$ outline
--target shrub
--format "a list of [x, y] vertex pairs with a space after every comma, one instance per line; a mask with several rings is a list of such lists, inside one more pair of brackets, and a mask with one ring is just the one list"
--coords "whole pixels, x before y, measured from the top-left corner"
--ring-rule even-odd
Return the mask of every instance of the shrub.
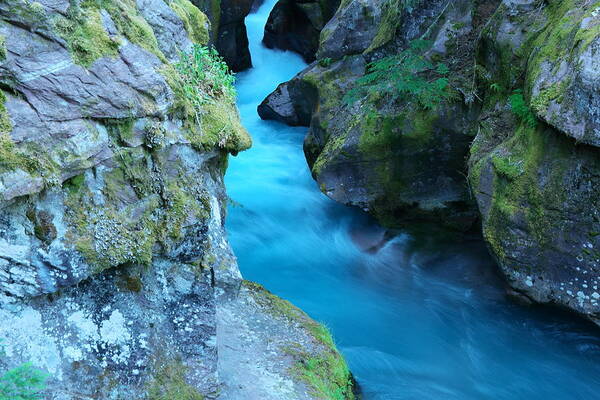
[[369, 64], [365, 75], [357, 80], [357, 85], [345, 95], [346, 103], [351, 104], [364, 97], [375, 99], [381, 96], [391, 96], [401, 98], [413, 98], [424, 109], [434, 109], [443, 101], [451, 97], [447, 75], [449, 71], [447, 66], [442, 63], [435, 63], [424, 56], [424, 51], [430, 47], [430, 42], [423, 40], [414, 40], [406, 50], [396, 55], [386, 57]]

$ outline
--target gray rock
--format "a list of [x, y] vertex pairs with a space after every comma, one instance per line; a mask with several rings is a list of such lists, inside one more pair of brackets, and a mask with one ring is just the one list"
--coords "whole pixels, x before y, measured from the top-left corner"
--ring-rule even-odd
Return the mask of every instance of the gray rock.
[[314, 61], [319, 44], [319, 36], [326, 23], [332, 18], [340, 3], [339, 0], [302, 1], [292, 0], [279, 0], [271, 12], [265, 28], [263, 43], [269, 48], [276, 48], [295, 51], [301, 55], [308, 62]]
[[[226, 196], [223, 178], [227, 157], [250, 146], [251, 141], [239, 123], [236, 109], [229, 99], [215, 98], [216, 106], [231, 109], [231, 122], [213, 144], [202, 139], [208, 127], [180, 109], [186, 99], [168, 84], [182, 84], [171, 64], [192, 43], [183, 22], [164, 1], [138, 0], [136, 9], [127, 3], [129, 17], [119, 20], [111, 7], [93, 14], [100, 21], [91, 21], [119, 46], [115, 52], [79, 66], [73, 44], [54, 33], [54, 18], [75, 18], [69, 23], [85, 25], [88, 15], [68, 8], [74, 2], [9, 0], [0, 2], [0, 33], [6, 41], [6, 59], [0, 60], [0, 122], [0, 167], [0, 316], [6, 323], [0, 327], [0, 338], [6, 354], [0, 357], [1, 371], [27, 363], [49, 374], [45, 400], [163, 398], [181, 390], [209, 399], [218, 398], [223, 386], [238, 387], [235, 360], [242, 358], [218, 347], [217, 308], [227, 307], [227, 312], [243, 314], [247, 295], [237, 296], [243, 281], [224, 231]], [[306, 324], [297, 331], [308, 338], [316, 324], [300, 313], [294, 321], [280, 321], [265, 307], [252, 315], [276, 327], [264, 332], [247, 322], [237, 334], [255, 337], [257, 343], [267, 343], [275, 333], [283, 335], [291, 324]], [[236, 390], [234, 399], [247, 398], [256, 390], [277, 396], [290, 394], [299, 398], [319, 398], [302, 383], [301, 377], [282, 370], [278, 372], [293, 389], [274, 388], [269, 380], [257, 381], [261, 386]], [[128, 33], [125, 23], [137, 23], [151, 27], [158, 49]], [[270, 374], [281, 365], [275, 361], [293, 357], [282, 354], [249, 365], [256, 374]], [[307, 342], [299, 349], [308, 355], [336, 351]], [[219, 330], [230, 329], [221, 321]]]
[[[481, 69], [489, 72], [489, 80], [482, 82], [481, 92], [485, 94], [481, 128], [471, 149], [469, 179], [482, 215], [484, 236], [510, 285], [520, 295], [536, 302], [561, 305], [599, 324], [598, 283], [600, 276], [600, 247], [599, 156], [597, 147], [576, 142], [594, 142], [594, 78], [587, 80], [582, 77], [593, 72], [584, 66], [579, 70], [572, 67], [570, 50], [555, 46], [551, 48], [556, 56], [541, 61], [538, 52], [551, 51], [540, 46], [555, 35], [556, 25], [546, 23], [546, 19], [561, 18], [565, 27], [573, 21], [576, 28], [585, 9], [572, 9], [567, 14], [553, 15], [550, 8], [514, 7], [514, 2], [507, 2], [499, 8], [490, 30], [483, 36], [478, 57]], [[505, 97], [489, 91], [489, 81], [519, 86], [524, 81], [532, 87], [531, 108], [541, 119], [534, 128], [513, 115]], [[537, 37], [542, 42], [527, 48], [526, 43]], [[566, 84], [560, 79], [570, 79], [572, 83]], [[558, 86], [566, 92], [557, 92]], [[565, 100], [559, 104], [561, 95]]]

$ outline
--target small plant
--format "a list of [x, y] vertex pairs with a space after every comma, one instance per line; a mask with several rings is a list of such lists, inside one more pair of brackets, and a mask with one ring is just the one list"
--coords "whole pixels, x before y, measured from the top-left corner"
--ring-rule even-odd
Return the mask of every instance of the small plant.
[[503, 90], [502, 86], [500, 84], [496, 83], [492, 83], [490, 86], [491, 91], [495, 92], [496, 93], [501, 93]]
[[0, 378], [0, 400], [43, 400], [43, 392], [46, 386], [47, 375], [28, 364], [25, 364], [12, 369], [4, 373]]
[[449, 71], [445, 64], [433, 62], [424, 56], [424, 51], [430, 47], [430, 41], [416, 40], [410, 43], [409, 48], [399, 54], [380, 59], [369, 64], [366, 74], [357, 80], [357, 86], [347, 93], [344, 99], [347, 104], [351, 104], [364, 97], [370, 97], [374, 99], [384, 96], [415, 99], [423, 109], [434, 109], [443, 101], [448, 99], [452, 96], [447, 75]]
[[[0, 400], [42, 400], [43, 392], [45, 389], [48, 375], [27, 363], [7, 371], [0, 375]], [[0, 340], [0, 356], [4, 356], [4, 351]]]
[[217, 98], [225, 98], [233, 103], [236, 93], [234, 85], [235, 81], [235, 77], [229, 70], [225, 62], [214, 48], [210, 48], [195, 44], [190, 52], [182, 52], [179, 61], [175, 66], [183, 82], [183, 87], [184, 93], [188, 101], [192, 103], [196, 112], [198, 120], [203, 111], [203, 106]]
[[319, 62], [318, 62], [321, 67], [325, 68], [329, 67], [332, 63], [332, 58], [327, 57], [329, 58], [324, 58], [319, 60]]
[[531, 110], [528, 105], [524, 98], [522, 90], [518, 89], [519, 90], [515, 90], [511, 96], [509, 96], [509, 102], [511, 109], [513, 113], [520, 121], [524, 123], [531, 128], [535, 128], [538, 122], [536, 117]]

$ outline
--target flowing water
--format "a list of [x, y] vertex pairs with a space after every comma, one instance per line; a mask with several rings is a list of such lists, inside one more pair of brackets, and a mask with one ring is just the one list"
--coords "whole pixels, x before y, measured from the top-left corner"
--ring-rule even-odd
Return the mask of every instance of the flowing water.
[[256, 112], [257, 105], [280, 83], [289, 79], [306, 66], [300, 57], [292, 53], [269, 50], [261, 46], [264, 25], [275, 0], [268, 0], [259, 10], [246, 19], [254, 68], [238, 75], [239, 107], [244, 124], [253, 136], [254, 148], [231, 159], [226, 181], [230, 196], [236, 204], [229, 209], [228, 232], [245, 278], [261, 283], [273, 292], [292, 302], [329, 327], [362, 389], [364, 399], [544, 399], [600, 399], [600, 337], [594, 328], [553, 311], [522, 307], [506, 300], [501, 282], [487, 253], [480, 243], [473, 241], [453, 242], [438, 234], [399, 234], [376, 252], [361, 251], [381, 236], [381, 231], [359, 212], [336, 204], [321, 194], [311, 177], [302, 150], [302, 142], [307, 128], [291, 128], [275, 122], [261, 121]]

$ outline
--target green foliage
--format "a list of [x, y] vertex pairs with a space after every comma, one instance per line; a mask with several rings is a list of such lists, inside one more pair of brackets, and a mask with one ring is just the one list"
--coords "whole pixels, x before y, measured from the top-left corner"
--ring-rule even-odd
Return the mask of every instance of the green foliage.
[[191, 52], [182, 52], [179, 61], [175, 66], [177, 72], [183, 83], [183, 93], [186, 98], [193, 106], [198, 124], [200, 124], [201, 118], [204, 111], [204, 106], [221, 98], [233, 102], [235, 98], [236, 94], [234, 86], [235, 81], [235, 77], [229, 70], [226, 64], [215, 49], [195, 44]]
[[492, 163], [496, 171], [502, 176], [510, 180], [514, 180], [523, 174], [523, 164], [522, 160], [518, 161], [513, 160], [509, 157], [501, 157], [497, 155], [492, 155]]
[[520, 90], [515, 90], [511, 96], [509, 96], [509, 102], [511, 109], [513, 113], [520, 121], [524, 123], [528, 126], [532, 128], [536, 127], [538, 122], [535, 116], [529, 107], [527, 103], [524, 98], [522, 90], [518, 89]]
[[193, 41], [194, 42], [203, 45], [207, 44], [209, 40], [209, 30], [210, 24], [206, 15], [188, 0], [171, 0], [169, 5], [177, 14], [183, 22], [188, 33]]
[[401, 99], [414, 99], [424, 109], [435, 109], [441, 102], [450, 98], [451, 93], [447, 76], [449, 71], [445, 64], [434, 62], [426, 58], [423, 54], [430, 46], [430, 42], [423, 40], [416, 40], [411, 42], [409, 48], [399, 54], [383, 58], [369, 64], [367, 72], [364, 76], [358, 79], [356, 87], [349, 91], [343, 99], [347, 104], [351, 104], [362, 98], [367, 97], [373, 100], [385, 96], [397, 97]]
[[498, 93], [504, 92], [503, 91], [503, 89], [501, 85], [497, 83], [492, 83], [490, 86], [490, 88], [493, 92]]
[[332, 58], [331, 58], [327, 57], [329, 58], [324, 58], [319, 60], [318, 62], [321, 67], [325, 68], [329, 67], [332, 63]]
[[[48, 376], [47, 374], [35, 368], [30, 364], [27, 363], [4, 372], [0, 377], [0, 400], [43, 400], [42, 393], [45, 389]], [[4, 356], [4, 351], [0, 348], [0, 356]]]
[[6, 41], [5, 36], [1, 35], [0, 36], [0, 61], [2, 61], [6, 59], [7, 52], [6, 47]]
[[43, 400], [43, 395], [42, 393], [45, 388], [48, 376], [44, 373], [34, 368], [29, 364], [25, 364], [12, 369], [4, 373], [0, 378], [0, 400]]

